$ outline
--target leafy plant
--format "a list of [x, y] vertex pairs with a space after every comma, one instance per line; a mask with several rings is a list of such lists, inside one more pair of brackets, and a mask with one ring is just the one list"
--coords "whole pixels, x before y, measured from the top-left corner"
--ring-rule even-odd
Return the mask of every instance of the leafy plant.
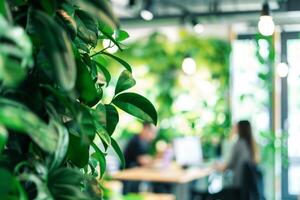
[[[115, 45], [122, 51], [122, 41], [129, 36], [126, 32], [118, 28], [118, 23], [111, 10], [108, 0], [46, 0], [40, 1], [32, 0], [28, 1], [24, 0], [12, 1], [0, 1], [0, 178], [0, 199], [16, 199], [25, 200], [29, 199], [44, 200], [58, 199], [62, 200], [97, 199], [102, 199], [102, 191], [98, 180], [105, 173], [106, 165], [105, 155], [108, 148], [113, 148], [124, 166], [124, 159], [118, 144], [112, 136], [119, 121], [118, 108], [145, 121], [157, 124], [157, 114], [153, 105], [144, 97], [138, 94], [125, 91], [135, 85], [131, 67], [127, 62], [120, 58], [106, 52], [107, 48]], [[106, 59], [112, 59], [121, 64], [124, 68], [117, 82], [115, 93], [110, 102], [102, 102], [103, 92], [115, 74], [111, 74]], [[102, 49], [99, 44], [104, 39], [111, 40], [111, 46]]]

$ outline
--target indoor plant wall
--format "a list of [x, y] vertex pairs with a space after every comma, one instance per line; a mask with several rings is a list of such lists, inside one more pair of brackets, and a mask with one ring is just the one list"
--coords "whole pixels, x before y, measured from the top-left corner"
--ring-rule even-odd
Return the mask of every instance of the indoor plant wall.
[[[112, 135], [117, 125], [119, 118], [117, 107], [132, 115], [155, 124], [157, 120], [157, 114], [152, 104], [145, 98], [135, 93], [123, 92], [135, 85], [130, 65], [123, 60], [106, 52], [106, 49], [98, 49], [97, 45], [103, 38], [111, 41], [111, 46], [115, 45], [122, 49], [121, 41], [128, 37], [127, 33], [117, 28], [118, 23], [111, 11], [107, 0], [51, 0], [35, 1], [20, 0], [16, 1], [0, 1], [0, 159], [0, 199], [69, 199], [101, 199], [101, 188], [96, 178], [105, 173], [105, 152], [110, 146], [114, 149], [124, 164], [124, 159], [121, 151]], [[103, 91], [110, 81], [111, 75], [105, 61], [109, 57], [124, 66], [124, 71], [120, 74], [111, 102], [106, 103], [102, 101]], [[99, 147], [94, 142], [94, 138], [100, 138], [104, 147]]]

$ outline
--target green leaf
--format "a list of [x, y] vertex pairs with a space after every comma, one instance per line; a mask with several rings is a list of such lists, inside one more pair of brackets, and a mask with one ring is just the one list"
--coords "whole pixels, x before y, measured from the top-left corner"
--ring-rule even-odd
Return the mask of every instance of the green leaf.
[[79, 98], [82, 102], [86, 104], [86, 105], [93, 106], [99, 102], [102, 97], [102, 90], [100, 90], [100, 91], [96, 89], [95, 82], [93, 81], [91, 76], [88, 70], [86, 65], [84, 64], [82, 60], [78, 58], [77, 60], [76, 58], [77, 68], [77, 72], [76, 89], [78, 90], [79, 94]]
[[9, 7], [6, 1], [4, 0], [0, 2], [0, 14], [6, 18], [9, 22], [10, 22], [14, 21], [12, 19], [12, 15], [10, 11]]
[[117, 83], [115, 90], [115, 95], [128, 89], [132, 87], [136, 84], [136, 82], [133, 78], [132, 73], [126, 70], [124, 70], [119, 77]]
[[74, 88], [76, 77], [76, 68], [74, 56], [72, 50], [71, 43], [62, 27], [57, 24], [50, 16], [40, 11], [34, 10], [32, 9], [30, 13], [28, 31], [37, 36], [45, 51], [50, 63], [50, 66], [53, 66], [55, 70], [57, 80], [60, 86], [64, 89], [68, 91]]
[[50, 15], [52, 15], [55, 11], [57, 7], [57, 4], [55, 0], [42, 0], [44, 1], [39, 1], [39, 2], [44, 10]]
[[0, 15], [0, 36], [1, 40], [0, 51], [0, 80], [4, 85], [9, 86], [16, 86], [25, 78], [27, 70], [31, 67], [33, 62], [32, 59], [32, 46], [29, 38], [25, 32], [21, 27], [13, 27], [5, 20], [3, 16]]
[[53, 157], [51, 161], [50, 169], [52, 169], [56, 168], [61, 165], [66, 155], [68, 149], [69, 139], [69, 134], [66, 128], [59, 123], [53, 120], [52, 121], [53, 127], [56, 129], [59, 134], [58, 142], [57, 147], [54, 153]]
[[[108, 39], [115, 45], [119, 48], [118, 49], [122, 51], [122, 49], [118, 41], [117, 42], [113, 36], [113, 32], [114, 33], [112, 29], [110, 29], [110, 27], [102, 21], [100, 22], [99, 23], [99, 28], [101, 32], [104, 36], [104, 38], [106, 37]], [[110, 32], [111, 30], [111, 34]]]
[[34, 174], [22, 173], [19, 177], [21, 181], [24, 181], [34, 183], [36, 187], [36, 194], [35, 199], [44, 200], [54, 200], [54, 199], [51, 195], [46, 184], [38, 176]]
[[4, 126], [9, 129], [28, 134], [33, 140], [36, 143], [44, 150], [48, 152], [54, 152], [57, 146], [58, 135], [54, 129], [46, 124], [37, 116], [28, 109], [22, 105], [10, 100], [0, 98], [0, 124]]
[[103, 14], [104, 12], [106, 16], [116, 22], [117, 21], [115, 15], [114, 15], [112, 10], [111, 7], [110, 2], [105, 0], [106, 1], [92, 0], [88, 0], [88, 2], [89, 2], [93, 5], [98, 9], [102, 11], [103, 11]]
[[157, 114], [156, 110], [150, 101], [148, 100], [144, 97], [135, 93], [121, 93], [113, 99], [112, 103], [124, 111], [132, 115], [145, 121], [153, 123], [156, 125], [157, 123]]
[[97, 122], [95, 126], [96, 126], [97, 135], [102, 139], [102, 142], [103, 140], [106, 144], [106, 145], [110, 146], [111, 144], [111, 139], [108, 133], [105, 128], [98, 123]]
[[77, 25], [75, 21], [71, 15], [69, 13], [62, 9], [60, 9], [56, 11], [56, 13], [55, 18], [58, 23], [63, 27], [70, 38], [72, 40], [74, 40], [77, 35]]
[[121, 164], [121, 167], [124, 168], [125, 168], [125, 159], [121, 149], [117, 143], [112, 137], [111, 139], [111, 143], [112, 147], [118, 156], [120, 160]]
[[93, 113], [94, 120], [101, 124], [102, 126], [106, 126], [107, 121], [106, 120], [106, 113], [105, 106], [101, 103], [99, 103], [96, 108], [97, 109], [93, 110], [92, 109]]
[[85, 167], [88, 163], [89, 157], [89, 144], [83, 142], [79, 136], [76, 136], [72, 134], [70, 134], [68, 152], [68, 157], [76, 166], [81, 168]]
[[75, 20], [77, 24], [77, 27], [78, 37], [87, 43], [90, 44], [95, 47], [97, 45], [97, 41], [98, 31], [96, 20], [88, 13], [82, 10], [76, 10], [75, 13]]
[[125, 61], [120, 58], [106, 52], [103, 52], [101, 53], [112, 58], [118, 62], [125, 67], [128, 71], [132, 73], [132, 70], [130, 65]]
[[61, 184], [72, 185], [79, 185], [84, 179], [84, 178], [83, 174], [79, 171], [75, 169], [69, 168], [65, 168], [65, 167], [63, 168], [59, 168], [50, 172], [48, 176], [48, 183], [49, 185], [53, 185], [57, 184], [57, 185]]
[[[83, 106], [80, 107], [80, 112], [77, 118], [77, 122], [80, 126], [80, 133], [82, 137], [84, 142], [86, 142], [90, 144], [94, 139], [96, 134], [96, 131], [93, 119], [93, 117], [89, 110], [90, 108]], [[84, 139], [87, 137], [87, 140]]]
[[6, 129], [4, 129], [6, 128], [0, 125], [0, 153], [2, 152], [6, 144], [8, 137], [8, 133]]
[[17, 178], [15, 177], [8, 171], [6, 169], [0, 168], [0, 178], [1, 176], [0, 183], [0, 198], [4, 200], [26, 200], [28, 199], [26, 195], [25, 196], [25, 192]]
[[109, 104], [110, 105], [105, 105], [106, 113], [106, 129], [109, 135], [112, 135], [119, 121], [119, 115], [117, 110], [114, 106]]
[[99, 149], [95, 143], [92, 143], [92, 147], [94, 148], [95, 152], [95, 153], [91, 155], [95, 158], [96, 158], [99, 163], [100, 173], [100, 177], [102, 178], [105, 172], [106, 168], [106, 164], [105, 153], [104, 153]]
[[84, 41], [82, 40], [78, 37], [76, 37], [74, 41], [73, 41], [75, 45], [78, 49], [78, 51], [86, 53], [89, 53], [90, 51], [90, 50]]
[[107, 67], [105, 67], [101, 64], [99, 62], [95, 62], [97, 66], [98, 69], [101, 69], [98, 71], [101, 71], [105, 78], [106, 82], [106, 86], [108, 86], [111, 79], [111, 77], [110, 72], [105, 68]]
[[128, 37], [129, 39], [129, 35], [126, 31], [122, 30], [118, 30], [116, 33], [116, 41], [119, 42], [126, 40]]
[[[119, 120], [119, 116], [117, 111], [115, 107], [109, 104], [104, 105], [100, 103], [101, 104], [98, 104], [95, 110], [91, 110], [92, 112], [94, 122], [96, 127], [98, 126], [100, 132], [102, 132], [106, 135], [104, 136], [107, 137], [111, 136], [115, 129], [116, 125], [117, 125]], [[103, 138], [99, 136], [102, 140], [106, 141], [105, 143], [108, 145], [110, 145], [110, 138]]]
[[67, 200], [87, 200], [89, 199], [82, 189], [81, 188], [84, 181], [84, 177], [82, 173], [78, 170], [69, 168], [60, 168], [56, 170], [49, 173], [48, 178], [48, 184], [47, 184], [51, 194], [54, 198], [54, 199]]
[[0, 55], [0, 81], [2, 81], [3, 85], [11, 87], [15, 87], [19, 85], [21, 82], [26, 76], [26, 71], [24, 68], [20, 68], [20, 64], [14, 60], [8, 58]]
[[107, 121], [106, 120], [106, 110], [104, 105], [100, 103], [101, 104], [98, 104], [95, 110], [91, 110], [92, 116], [93, 116], [93, 120], [96, 130], [97, 134], [104, 143], [105, 141], [106, 146], [110, 146], [111, 144], [111, 140], [109, 135], [106, 129], [105, 129]]

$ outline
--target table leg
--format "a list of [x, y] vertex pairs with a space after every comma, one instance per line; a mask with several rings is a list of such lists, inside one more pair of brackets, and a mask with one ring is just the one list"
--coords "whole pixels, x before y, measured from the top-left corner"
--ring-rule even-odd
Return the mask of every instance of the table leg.
[[183, 184], [178, 184], [174, 185], [174, 192], [173, 192], [176, 198], [176, 200], [190, 200], [190, 189], [189, 184], [185, 183], [181, 183]]

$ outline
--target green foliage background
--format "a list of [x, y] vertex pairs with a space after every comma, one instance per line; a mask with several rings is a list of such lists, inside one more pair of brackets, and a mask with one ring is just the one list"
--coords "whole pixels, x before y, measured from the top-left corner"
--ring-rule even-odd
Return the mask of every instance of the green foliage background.
[[[147, 72], [139, 79], [144, 79], [144, 82], [140, 80], [140, 86], [145, 85], [143, 89], [146, 93], [146, 96], [150, 97], [155, 102], [160, 118], [160, 133], [157, 140], [161, 139], [169, 141], [173, 138], [183, 134], [193, 134], [200, 135], [204, 144], [204, 152], [207, 157], [215, 156], [215, 152], [213, 146], [212, 141], [216, 139], [218, 140], [228, 134], [231, 123], [229, 94], [230, 82], [229, 72], [230, 70], [229, 62], [231, 49], [230, 43], [222, 39], [210, 38], [202, 38], [195, 34], [187, 32], [185, 29], [172, 34], [178, 34], [178, 40], [174, 41], [170, 40], [167, 35], [158, 32], [150, 34], [147, 38], [142, 38], [127, 44], [126, 52], [118, 55], [127, 59], [132, 65], [136, 66], [137, 72], [140, 67], [147, 66]], [[181, 67], [183, 59], [188, 56], [191, 57], [197, 62], [197, 71], [201, 74], [203, 70], [209, 73], [208, 81], [213, 84], [217, 85], [216, 96], [216, 102], [212, 105], [199, 97], [196, 99], [197, 103], [208, 109], [213, 113], [213, 120], [200, 129], [202, 130], [197, 129], [197, 125], [205, 116], [201, 116], [201, 110], [186, 111], [180, 112], [174, 110], [174, 104], [178, 97], [190, 89], [197, 90], [197, 88], [188, 88], [189, 86], [181, 84], [179, 79], [183, 74]], [[190, 127], [190, 132], [185, 132], [180, 128], [180, 124], [176, 127], [171, 127], [163, 128], [164, 121], [171, 121], [175, 116], [180, 116]], [[217, 119], [220, 115], [224, 116], [222, 121]], [[125, 130], [125, 133], [130, 134], [130, 130]], [[142, 84], [147, 82], [149, 84]]]

